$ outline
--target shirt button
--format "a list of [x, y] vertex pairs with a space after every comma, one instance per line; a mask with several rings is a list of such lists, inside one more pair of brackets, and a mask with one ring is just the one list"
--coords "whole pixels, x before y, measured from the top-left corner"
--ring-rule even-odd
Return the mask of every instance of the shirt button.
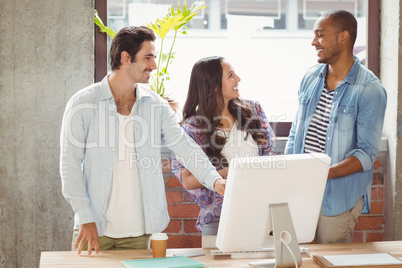
[[111, 112], [116, 111], [116, 105], [113, 103], [109, 104], [109, 108], [108, 106], [109, 111], [113, 111]]
[[338, 92], [335, 92], [335, 94], [338, 94]]
[[329, 121], [330, 125], [332, 122], [333, 121]]
[[327, 137], [327, 140], [330, 140], [330, 137]]
[[342, 111], [346, 113], [346, 109], [345, 109]]

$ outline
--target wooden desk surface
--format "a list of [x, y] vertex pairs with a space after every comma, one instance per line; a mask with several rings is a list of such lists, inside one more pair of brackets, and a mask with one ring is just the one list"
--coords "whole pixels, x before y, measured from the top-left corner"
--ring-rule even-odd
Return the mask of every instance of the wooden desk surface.
[[[59, 251], [41, 252], [40, 268], [51, 267], [117, 267], [121, 268], [121, 260], [148, 258], [152, 258], [152, 254], [151, 250], [123, 250], [121, 251], [101, 251], [98, 255], [94, 254], [89, 257], [86, 252], [79, 255], [75, 252], [69, 251]], [[310, 248], [310, 256], [303, 256], [303, 268], [315, 267], [319, 268], [321, 267], [312, 260], [312, 256], [316, 254], [324, 255], [347, 254], [378, 253], [389, 253], [402, 260], [402, 241], [391, 241], [389, 242], [355, 243], [349, 244], [329, 244], [321, 245], [313, 244], [304, 246]], [[249, 267], [248, 262], [259, 259], [234, 259], [225, 257], [223, 258], [213, 259], [209, 253], [209, 249], [188, 249], [167, 249], [167, 256], [172, 256], [177, 253], [188, 252], [204, 252], [206, 256], [192, 257], [196, 260], [213, 267]]]

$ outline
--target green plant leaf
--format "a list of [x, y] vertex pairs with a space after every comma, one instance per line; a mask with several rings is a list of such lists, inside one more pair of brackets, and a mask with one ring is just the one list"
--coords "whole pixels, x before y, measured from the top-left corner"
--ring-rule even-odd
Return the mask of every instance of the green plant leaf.
[[174, 16], [175, 16], [175, 12], [173, 6], [173, 4], [170, 9], [171, 9], [171, 15]]
[[148, 27], [153, 31], [161, 38], [163, 39], [169, 31], [170, 31], [182, 23], [181, 20], [182, 16], [181, 15], [177, 15], [173, 17], [168, 16], [161, 19], [156, 19], [155, 24], [151, 23], [151, 25], [147, 24], [147, 28]]
[[116, 32], [110, 27], [106, 27], [99, 16], [97, 10], [94, 10], [94, 21], [97, 26], [99, 26], [101, 32], [105, 32], [106, 33], [113, 39], [116, 34]]
[[186, 1], [184, 1], [183, 4], [183, 13], [187, 13], [188, 9], [187, 11]]
[[179, 3], [177, 9], [177, 14], [182, 16], [181, 22], [183, 22], [181, 24], [176, 27], [175, 26], [175, 31], [179, 30], [179, 29], [187, 24], [201, 9], [205, 9], [206, 8], [205, 3], [204, 1], [198, 1], [194, 3], [193, 4], [190, 9], [187, 9], [186, 2], [185, 0], [183, 3], [183, 11], [180, 10]]

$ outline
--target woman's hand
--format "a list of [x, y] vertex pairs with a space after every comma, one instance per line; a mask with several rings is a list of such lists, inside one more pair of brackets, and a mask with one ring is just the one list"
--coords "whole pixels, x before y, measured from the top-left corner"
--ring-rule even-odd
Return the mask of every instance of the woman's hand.
[[[192, 190], [202, 188], [204, 187], [194, 176], [191, 172], [183, 168], [182, 167], [181, 173], [182, 171], [182, 183], [185, 189], [188, 190]], [[225, 168], [220, 170], [219, 169], [218, 173], [222, 178], [220, 179], [216, 180], [214, 184], [214, 190], [223, 196], [225, 190], [226, 184], [226, 180], [224, 179], [223, 178], [227, 178], [228, 170], [229, 169]]]

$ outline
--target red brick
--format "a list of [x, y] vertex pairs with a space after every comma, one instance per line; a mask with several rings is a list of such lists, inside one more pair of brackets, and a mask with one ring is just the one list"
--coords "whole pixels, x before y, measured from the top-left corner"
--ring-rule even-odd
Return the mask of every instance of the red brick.
[[162, 172], [165, 173], [170, 173], [171, 171], [171, 161], [168, 159], [163, 159], [161, 160]]
[[183, 196], [182, 192], [178, 191], [166, 191], [166, 195], [167, 203], [181, 203], [183, 200]]
[[381, 230], [383, 227], [384, 222], [383, 217], [373, 216], [360, 216], [358, 219], [358, 223], [355, 228], [355, 230]]
[[383, 210], [384, 202], [371, 202], [370, 214], [378, 214], [383, 215]]
[[170, 235], [168, 241], [167, 247], [170, 248], [201, 248], [201, 236], [199, 235], [184, 236], [182, 235]]
[[384, 233], [382, 232], [368, 232], [367, 235], [366, 242], [370, 242], [383, 241], [384, 237]]
[[381, 173], [374, 173], [373, 175], [373, 179], [372, 186], [376, 186], [383, 185], [384, 183], [383, 174]]
[[363, 232], [358, 231], [354, 231], [353, 236], [353, 241], [351, 242], [356, 243], [364, 242], [363, 239]]
[[384, 199], [384, 192], [382, 187], [373, 187], [371, 191], [371, 198], [372, 200], [376, 200], [383, 201]]
[[196, 220], [185, 220], [183, 221], [184, 231], [186, 233], [198, 233], [199, 231], [195, 228]]
[[168, 211], [171, 218], [196, 218], [198, 217], [199, 209], [200, 209], [198, 205], [192, 204], [168, 204]]
[[382, 163], [379, 158], [376, 158], [376, 159], [373, 165], [374, 169], [374, 170], [380, 167], [382, 167]]
[[180, 182], [177, 177], [169, 177], [168, 179], [167, 177], [166, 183], [166, 187], [171, 188], [179, 187], [182, 188], [182, 186]]
[[179, 233], [181, 230], [181, 222], [183, 221], [179, 220], [171, 220], [168, 226], [163, 232], [166, 233]]

